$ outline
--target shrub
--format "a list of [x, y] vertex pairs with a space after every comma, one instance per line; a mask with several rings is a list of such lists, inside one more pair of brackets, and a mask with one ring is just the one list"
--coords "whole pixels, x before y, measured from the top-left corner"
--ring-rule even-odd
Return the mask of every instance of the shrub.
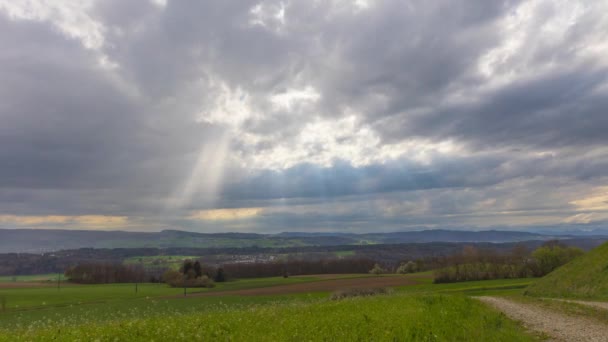
[[162, 278], [165, 283], [170, 284], [176, 283], [180, 281], [183, 277], [183, 276], [180, 272], [173, 270], [168, 270], [163, 274]]
[[189, 277], [179, 272], [172, 270], [167, 270], [163, 275], [163, 280], [172, 287], [205, 287], [209, 288], [215, 286], [213, 280], [205, 275], [198, 277]]
[[388, 272], [380, 266], [380, 265], [376, 263], [373, 268], [368, 273], [378, 275], [386, 273]]
[[418, 266], [415, 262], [411, 261], [406, 262], [408, 263], [402, 263], [397, 269], [396, 273], [401, 274], [413, 273], [418, 271]]

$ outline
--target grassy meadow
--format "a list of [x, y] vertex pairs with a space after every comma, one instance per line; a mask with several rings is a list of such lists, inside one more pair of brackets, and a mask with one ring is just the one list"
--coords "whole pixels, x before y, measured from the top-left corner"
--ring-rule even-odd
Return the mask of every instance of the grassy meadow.
[[[383, 277], [410, 277], [416, 280], [416, 284], [396, 287], [393, 294], [336, 301], [330, 300], [330, 291], [321, 292], [251, 296], [231, 295], [224, 292], [284, 285], [331, 281], [326, 277], [316, 276], [262, 278], [233, 281], [222, 283], [211, 289], [188, 289], [188, 296], [183, 297], [183, 289], [169, 287], [163, 284], [138, 284], [136, 294], [134, 284], [85, 285], [63, 285], [61, 290], [41, 283], [41, 287], [0, 288], [0, 298], [5, 298], [4, 310], [0, 312], [0, 341], [41, 340], [116, 340], [121, 341], [142, 340], [209, 340], [213, 339], [258, 341], [311, 340], [443, 341], [464, 340], [527, 341], [535, 339], [503, 315], [470, 297], [474, 295], [521, 292], [531, 281], [527, 279], [518, 279], [445, 284], [432, 284], [430, 273], [407, 275], [387, 275]], [[367, 277], [371, 275], [338, 275], [335, 279]], [[212, 294], [222, 290], [221, 296]]]
[[[30, 275], [26, 275], [4, 276], [0, 276], [0, 283], [15, 282], [42, 282], [46, 281], [49, 282], [53, 282], [57, 281], [57, 280], [60, 275], [56, 273], [49, 273], [51, 274]], [[60, 277], [63, 278], [63, 275]]]
[[[183, 288], [173, 288], [163, 283], [117, 284], [85, 285], [71, 284], [63, 282], [59, 290], [55, 285], [51, 286], [30, 287], [0, 288], [0, 298], [4, 297], [6, 310], [42, 309], [57, 306], [104, 303], [134, 299], [183, 296], [184, 292]], [[256, 278], [218, 283], [212, 288], [188, 288], [186, 293], [190, 295], [211, 292], [230, 291], [310, 282], [322, 280], [313, 276], [303, 276], [286, 278], [280, 277]], [[349, 276], [343, 274], [340, 278]], [[350, 275], [351, 278], [358, 275]]]
[[340, 301], [331, 301], [324, 299], [284, 302], [276, 302], [236, 308], [228, 304], [218, 304], [204, 312], [156, 315], [138, 318], [126, 318], [103, 322], [91, 322], [79, 325], [65, 326], [40, 321], [25, 328], [13, 330], [9, 340], [92, 340], [125, 341], [208, 340], [271, 341], [331, 340], [344, 341], [368, 340], [381, 341], [452, 341], [456, 340], [499, 341], [531, 341], [534, 337], [521, 331], [518, 325], [473, 299], [460, 295], [399, 295], [351, 299]]

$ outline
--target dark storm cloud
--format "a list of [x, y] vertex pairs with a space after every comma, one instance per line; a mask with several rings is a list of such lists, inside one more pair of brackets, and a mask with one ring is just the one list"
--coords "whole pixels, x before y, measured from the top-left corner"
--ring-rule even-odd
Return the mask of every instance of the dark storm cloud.
[[419, 115], [399, 117], [378, 124], [377, 128], [390, 137], [398, 138], [406, 134], [411, 136], [432, 137], [439, 139], [449, 138], [471, 143], [477, 147], [492, 148], [508, 146], [533, 149], [552, 149], [573, 146], [601, 146], [606, 144], [608, 135], [604, 134], [608, 128], [608, 117], [606, 110], [608, 103], [606, 91], [597, 89], [608, 84], [608, 69], [582, 66], [569, 70], [557, 72], [537, 78], [513, 82], [504, 87], [486, 94], [479, 102], [441, 108]]
[[[77, 41], [67, 39], [52, 31], [45, 25], [34, 23], [20, 23], [9, 20], [4, 16], [0, 16], [0, 39], [3, 46], [0, 93], [2, 100], [2, 119], [4, 123], [0, 128], [0, 158], [8, 163], [2, 166], [0, 181], [6, 187], [39, 187], [58, 186], [63, 187], [82, 186], [82, 178], [101, 164], [107, 162], [107, 157], [116, 153], [121, 141], [134, 127], [133, 106], [95, 66], [96, 62], [94, 56], [83, 49]], [[109, 181], [101, 177], [98, 184], [102, 186]]]
[[[0, 133], [0, 158], [3, 162], [0, 171], [0, 184], [4, 201], [15, 203], [21, 213], [33, 213], [54, 208], [55, 212], [82, 213], [115, 211], [118, 203], [143, 196], [156, 196], [170, 192], [194, 161], [201, 142], [217, 136], [218, 132], [209, 129], [208, 125], [193, 123], [189, 120], [161, 117], [152, 107], [125, 91], [119, 80], [104, 71], [93, 53], [83, 48], [77, 40], [67, 38], [44, 24], [25, 21], [13, 21], [0, 14], [0, 44], [5, 48], [1, 54], [0, 95], [2, 102]], [[32, 208], [24, 207], [18, 198], [27, 199]], [[54, 194], [48, 197], [45, 189]]]
[[263, 171], [240, 182], [227, 184], [224, 194], [231, 199], [268, 199], [301, 197], [330, 198], [342, 196], [450, 188], [475, 188], [493, 185], [522, 177], [532, 178], [543, 177], [567, 178], [598, 182], [607, 175], [605, 171], [608, 166], [608, 151], [593, 155], [578, 154], [565, 157], [544, 156], [524, 156], [516, 151], [511, 152], [496, 152], [468, 157], [451, 157], [437, 156], [427, 165], [405, 160], [398, 160], [385, 163], [381, 165], [374, 164], [367, 166], [356, 167], [345, 161], [336, 161], [332, 167], [326, 167], [310, 164], [303, 164], [281, 171]]
[[[150, 217], [156, 223], [169, 225], [188, 215], [188, 210], [246, 206], [275, 207], [282, 198], [295, 205], [331, 202], [348, 207], [345, 212], [272, 212], [256, 219], [250, 229], [278, 229], [287, 221], [295, 227], [326, 228], [330, 222], [339, 230], [367, 224], [441, 224], [449, 221], [440, 215], [473, 213], [484, 200], [499, 208], [513, 209], [508, 199], [527, 189], [535, 195], [517, 197], [531, 210], [549, 210], [534, 204], [556, 192], [570, 190], [576, 198], [606, 182], [608, 114], [608, 68], [598, 51], [607, 26], [601, 17], [601, 4], [580, 2], [584, 10], [575, 23], [561, 26], [563, 33], [547, 37], [544, 28], [565, 10], [549, 2], [534, 7], [514, 35], [503, 22], [521, 10], [522, 1], [371, 1], [367, 9], [342, 1], [168, 1], [165, 7], [142, 1], [98, 1], [87, 13], [101, 29], [103, 43], [90, 49], [58, 27], [57, 18], [29, 20], [0, 14], [0, 158], [0, 214], [29, 215], [67, 215], [96, 214]], [[357, 128], [369, 128], [374, 138], [358, 142], [356, 132], [319, 132], [335, 136], [332, 142], [376, 157], [383, 148], [398, 149], [400, 143], [433, 144], [449, 141], [460, 147], [451, 152], [430, 152], [427, 159], [416, 158], [410, 149], [363, 162], [334, 152], [332, 165], [316, 163], [314, 157], [332, 150], [321, 141], [301, 143], [297, 140], [308, 124], [334, 122], [355, 115]], [[385, 207], [407, 196], [412, 207], [426, 202], [428, 211], [407, 218], [382, 216], [380, 207], [365, 213], [348, 202], [386, 200]], [[272, 101], [273, 96], [309, 88], [318, 94], [317, 100], [280, 106]], [[479, 70], [484, 58], [511, 38], [521, 40], [519, 47], [490, 63], [492, 70], [485, 74]], [[215, 205], [206, 198], [208, 191], [195, 180], [209, 178], [214, 171], [223, 175]], [[201, 159], [201, 151], [220, 151], [228, 145], [225, 164]], [[298, 148], [307, 150], [295, 165], [278, 160]], [[574, 215], [568, 198], [563, 196], [549, 205]], [[167, 204], [182, 195], [183, 207], [171, 208]], [[278, 147], [288, 151], [278, 157], [270, 153]], [[252, 165], [251, 156], [271, 162]], [[252, 113], [239, 113], [243, 106]], [[259, 165], [289, 165], [271, 168]]]

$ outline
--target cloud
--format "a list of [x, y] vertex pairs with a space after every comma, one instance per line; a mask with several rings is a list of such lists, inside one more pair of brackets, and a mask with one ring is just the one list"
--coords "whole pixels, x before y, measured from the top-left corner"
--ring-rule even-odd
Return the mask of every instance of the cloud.
[[575, 200], [571, 202], [578, 210], [583, 211], [599, 211], [608, 212], [608, 187], [602, 186], [604, 187], [599, 187], [593, 190], [593, 192], [584, 198]]
[[[24, 2], [0, 1], [0, 158], [0, 200], [4, 227], [45, 224], [161, 229], [277, 231], [293, 228], [324, 230], [364, 230], [421, 227], [564, 224], [605, 222], [602, 190], [607, 181], [608, 151], [606, 147], [608, 83], [607, 5], [601, 2], [563, 1], [341, 1], [304, 2], [279, 0], [224, 2], [174, 1], [65, 1], [54, 3], [31, 0]], [[102, 220], [107, 217], [122, 217], [125, 221]]]
[[128, 218], [123, 216], [84, 215], [78, 216], [64, 216], [60, 215], [42, 216], [28, 216], [6, 215], [0, 215], [0, 224], [7, 225], [14, 225], [20, 227], [33, 228], [66, 228], [89, 229], [112, 229], [123, 228], [129, 226]]
[[220, 220], [218, 221], [229, 220], [240, 220], [249, 218], [254, 217], [258, 215], [262, 212], [262, 208], [237, 208], [233, 209], [216, 209], [196, 211], [192, 215], [187, 218], [197, 220], [209, 220], [213, 221]]

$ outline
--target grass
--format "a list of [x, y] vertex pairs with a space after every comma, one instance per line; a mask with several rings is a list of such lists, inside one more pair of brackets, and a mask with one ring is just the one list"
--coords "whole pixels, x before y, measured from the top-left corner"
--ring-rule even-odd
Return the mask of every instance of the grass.
[[[55, 288], [44, 288], [0, 289], [0, 296], [7, 298], [7, 309], [5, 313], [0, 312], [0, 327], [8, 325], [13, 326], [40, 320], [62, 321], [67, 316], [73, 322], [87, 322], [91, 320], [104, 320], [114, 318], [114, 312], [123, 312], [131, 317], [138, 317], [152, 306], [159, 312], [190, 312], [190, 310], [202, 310], [221, 302], [242, 305], [330, 297], [328, 292], [302, 294], [244, 297], [225, 295], [218, 297], [194, 297], [180, 298], [184, 289], [171, 288], [162, 284], [139, 284], [137, 295], [134, 284], [112, 284], [108, 285], [79, 285], [63, 288], [59, 291]], [[491, 291], [504, 293], [514, 286], [526, 286], [510, 280], [506, 281], [472, 282], [436, 285], [431, 284], [426, 273], [409, 275], [427, 282], [419, 285], [405, 286], [396, 289], [398, 293], [414, 295], [439, 293], [454, 294], [481, 294]], [[223, 283], [212, 289], [189, 289], [187, 293], [237, 290], [316, 281], [320, 280], [312, 275], [285, 278], [256, 278]], [[335, 278], [370, 277], [366, 274], [352, 274], [350, 275], [337, 275]], [[195, 304], [183, 305], [184, 301]]]
[[346, 251], [335, 251], [334, 253], [336, 257], [346, 257], [355, 256], [356, 254], [357, 253], [353, 250], [348, 250]]
[[[40, 282], [57, 281], [58, 273], [52, 273], [50, 274], [28, 275], [1, 276], [0, 277], [0, 283], [11, 282]], [[61, 275], [62, 280], [64, 275]]]
[[[135, 284], [76, 285], [63, 283], [60, 291], [55, 287], [18, 288], [0, 289], [0, 297], [6, 298], [6, 306], [7, 310], [34, 308], [38, 309], [47, 307], [99, 303], [104, 303], [129, 299], [168, 296], [179, 296], [183, 294], [183, 288], [172, 288], [165, 284], [155, 284], [149, 283], [137, 284], [137, 293]], [[238, 290], [317, 281], [317, 277], [311, 276], [309, 277], [291, 277], [287, 278], [279, 277], [245, 279], [220, 283], [216, 283], [215, 288], [191, 288], [186, 291], [191, 294], [196, 293]]]
[[12, 310], [0, 313], [0, 335], [5, 331], [20, 330], [41, 322], [49, 326], [62, 327], [84, 324], [101, 323], [111, 321], [149, 317], [164, 317], [217, 311], [218, 308], [226, 309], [228, 307], [236, 309], [287, 302], [304, 302], [317, 300], [328, 297], [324, 292], [317, 294], [300, 294], [265, 296], [235, 296], [189, 297], [161, 298], [146, 297], [124, 298], [126, 299], [83, 303], [48, 307], [30, 308], [26, 310]]
[[184, 292], [182, 289], [171, 288], [164, 284], [138, 284], [138, 293], [135, 292], [135, 284], [81, 285], [70, 285], [64, 284], [60, 290], [54, 287], [18, 288], [4, 289], [0, 289], [0, 297], [6, 297], [7, 309], [11, 310], [31, 308], [40, 308], [56, 306], [74, 305], [98, 302], [103, 302], [144, 297], [178, 295]]
[[[407, 286], [395, 288], [399, 292], [417, 294], [441, 293], [446, 294], [455, 293], [464, 294], [472, 296], [491, 295], [505, 295], [515, 293], [519, 293], [532, 283], [533, 279], [507, 279], [463, 282], [438, 284], [433, 284], [431, 279], [422, 277], [416, 279], [423, 284]], [[414, 277], [416, 274], [412, 274]]]
[[[60, 289], [40, 287], [36, 288], [0, 289], [0, 295], [9, 299], [7, 311], [0, 311], [0, 341], [37, 340], [153, 340], [203, 340], [207, 339], [268, 341], [277, 340], [355, 340], [443, 341], [462, 340], [527, 341], [535, 338], [526, 334], [523, 329], [494, 310], [469, 298], [470, 294], [508, 294], [515, 290], [519, 291], [530, 283], [529, 279], [486, 281], [446, 284], [433, 284], [428, 272], [408, 275], [419, 280], [420, 284], [396, 288], [392, 295], [331, 301], [329, 292], [264, 296], [236, 296], [232, 295], [191, 297], [182, 297], [183, 290], [171, 288], [162, 284], [139, 284], [137, 295], [134, 290], [134, 284], [76, 285]], [[215, 289], [199, 289], [195, 291], [227, 291], [326, 280], [313, 276], [246, 279], [218, 284]], [[335, 278], [368, 277], [367, 273], [356, 275], [340, 275]]]
[[527, 295], [539, 297], [550, 297], [588, 299], [608, 300], [608, 243], [604, 243], [586, 254], [577, 258], [540, 279], [531, 284], [526, 290]]
[[446, 341], [463, 340], [496, 341], [532, 341], [533, 337], [523, 332], [519, 326], [495, 311], [474, 300], [461, 295], [395, 295], [370, 298], [358, 298], [335, 302], [327, 300], [301, 301], [260, 305], [244, 308], [235, 308], [228, 305], [218, 305], [206, 312], [145, 317], [137, 319], [129, 318], [106, 322], [59, 326], [40, 322], [21, 329], [13, 329], [10, 335], [0, 333], [0, 340], [12, 341], [25, 340], [49, 341], [54, 340], [139, 340], [143, 341], [158, 340], [219, 340], [276, 341], [325, 340], [350, 341], [360, 340], [389, 341]]

